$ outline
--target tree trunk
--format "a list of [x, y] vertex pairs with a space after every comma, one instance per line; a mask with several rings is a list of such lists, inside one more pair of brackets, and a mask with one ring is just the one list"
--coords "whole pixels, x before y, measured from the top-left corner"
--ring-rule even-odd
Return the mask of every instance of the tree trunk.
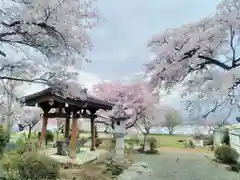
[[169, 128], [169, 135], [173, 135], [173, 128]]
[[[7, 115], [6, 130], [8, 136], [11, 137], [11, 132], [12, 128], [11, 130], [12, 126], [11, 128], [12, 122], [11, 123], [12, 118], [11, 120], [12, 116], [12, 112], [13, 96], [13, 87], [12, 80], [9, 80], [9, 91], [7, 97], [7, 105], [8, 111], [7, 109], [8, 114]], [[13, 68], [11, 68], [10, 71], [10, 77], [14, 76], [13, 75]], [[9, 141], [10, 143], [10, 139], [9, 137]]]
[[31, 134], [32, 128], [33, 127], [29, 126], [28, 139], [32, 138], [31, 137]]
[[112, 144], [111, 146], [113, 146], [110, 148], [114, 149], [116, 146], [116, 139], [115, 134], [113, 134], [112, 141], [111, 145]]
[[143, 150], [145, 151], [146, 146], [146, 142], [147, 134], [144, 134], [143, 145]]

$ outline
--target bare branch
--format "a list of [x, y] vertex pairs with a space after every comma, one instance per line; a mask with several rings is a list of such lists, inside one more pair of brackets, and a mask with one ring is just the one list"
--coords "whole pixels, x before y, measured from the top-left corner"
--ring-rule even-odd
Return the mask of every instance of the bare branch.
[[223, 63], [218, 60], [208, 57], [200, 55], [198, 57], [203, 59], [208, 60], [203, 63], [201, 63], [197, 66], [213, 65], [215, 65], [221, 68], [227, 70], [229, 70], [235, 67], [231, 66], [227, 66], [227, 65]]
[[203, 115], [202, 116], [203, 118], [207, 118], [209, 115], [209, 114], [213, 113], [220, 107], [224, 105], [227, 101], [227, 99], [226, 99], [222, 102], [216, 101], [213, 108]]
[[134, 125], [140, 130], [142, 134], [146, 135], [147, 134], [144, 130], [143, 132], [142, 128], [137, 124]]

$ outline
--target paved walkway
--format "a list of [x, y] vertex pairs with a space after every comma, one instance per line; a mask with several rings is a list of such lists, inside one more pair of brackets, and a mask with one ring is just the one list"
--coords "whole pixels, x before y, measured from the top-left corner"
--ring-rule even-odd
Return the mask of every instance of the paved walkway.
[[206, 153], [193, 151], [186, 151], [170, 150], [172, 151], [167, 150], [163, 150], [159, 155], [137, 155], [137, 159], [148, 163], [153, 172], [152, 176], [147, 179], [150, 180], [240, 180], [240, 174], [226, 170], [226, 166], [218, 164], [205, 157]]
[[180, 151], [183, 152], [181, 151], [186, 152], [210, 152], [206, 149], [208, 148], [181, 148], [167, 147], [162, 147], [157, 149], [160, 151], [178, 151], [178, 152]]

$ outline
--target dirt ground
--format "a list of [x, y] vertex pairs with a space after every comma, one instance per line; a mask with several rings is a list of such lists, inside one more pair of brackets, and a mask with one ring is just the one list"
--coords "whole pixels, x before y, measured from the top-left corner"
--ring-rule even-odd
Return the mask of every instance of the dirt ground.
[[[94, 178], [91, 180], [112, 180], [113, 178], [112, 173], [109, 171], [107, 171], [106, 162], [110, 160], [112, 156], [111, 153], [110, 154], [102, 156], [97, 160], [81, 166], [71, 166], [71, 164], [64, 164], [64, 165], [60, 171], [61, 173], [61, 178], [64, 179], [71, 179], [74, 177], [76, 177], [78, 179], [85, 177], [89, 177]], [[125, 163], [124, 167], [127, 168], [133, 163], [135, 159], [135, 155], [134, 155], [130, 153], [126, 153], [125, 156]]]

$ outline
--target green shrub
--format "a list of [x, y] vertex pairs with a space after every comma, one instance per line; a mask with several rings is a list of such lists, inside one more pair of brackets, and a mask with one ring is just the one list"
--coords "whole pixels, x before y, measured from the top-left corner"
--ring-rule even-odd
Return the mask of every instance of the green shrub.
[[21, 158], [20, 154], [19, 154], [15, 152], [7, 152], [9, 153], [5, 153], [3, 158], [1, 162], [3, 167], [5, 171], [12, 171], [17, 169], [18, 162], [19, 164], [20, 162], [20, 158]]
[[16, 141], [17, 148], [22, 148], [24, 146], [25, 142], [26, 141], [22, 138], [18, 138]]
[[187, 148], [195, 148], [195, 145], [192, 139], [188, 139], [187, 141], [186, 139], [185, 146]]
[[17, 146], [16, 142], [9, 142], [8, 144], [7, 142], [6, 148], [5, 146], [4, 152], [9, 152], [16, 151], [17, 147]]
[[0, 177], [1, 180], [19, 180], [20, 178], [17, 171], [13, 170], [8, 170], [10, 171], [6, 171], [2, 174], [4, 175]]
[[203, 140], [204, 146], [209, 146], [214, 144], [214, 142], [213, 135], [211, 135], [209, 136]]
[[148, 137], [150, 138], [146, 138], [148, 139], [146, 140], [150, 148], [150, 151], [154, 151], [157, 147], [157, 139], [153, 137]]
[[59, 164], [52, 159], [47, 156], [33, 152], [29, 152], [23, 154], [20, 160], [20, 163], [17, 164], [17, 170], [21, 179], [29, 179], [33, 180], [46, 179], [56, 180], [57, 179], [59, 175], [59, 171], [60, 167]]
[[230, 145], [230, 141], [229, 130], [227, 129], [225, 129], [223, 133], [222, 144], [225, 144], [229, 146]]
[[39, 147], [39, 143], [37, 141], [29, 140], [25, 141], [21, 138], [19, 138], [16, 142], [16, 152], [20, 154], [22, 154], [26, 152], [37, 151]]
[[[81, 180], [96, 180], [99, 178], [97, 177], [92, 177], [88, 175], [84, 174], [84, 175], [79, 176], [81, 177], [77, 177]], [[72, 178], [72, 180], [76, 180], [78, 178]]]
[[17, 171], [17, 166], [19, 162], [20, 156], [20, 155], [14, 152], [7, 152], [7, 154], [6, 152], [1, 160], [1, 169], [2, 167], [4, 172], [5, 173], [1, 174], [1, 178], [0, 179], [11, 180], [16, 180], [20, 179], [20, 178]]
[[216, 148], [214, 154], [215, 152], [215, 157], [223, 163], [231, 164], [232, 163], [236, 163], [238, 160], [239, 156], [238, 152], [234, 149], [226, 145], [221, 145], [223, 146], [220, 146]]
[[109, 159], [105, 162], [105, 164], [107, 169], [106, 170], [111, 172], [112, 175], [116, 176], [120, 174], [124, 171], [124, 165], [118, 164], [111, 158]]
[[47, 143], [48, 142], [50, 141], [50, 142], [54, 141], [54, 135], [52, 131], [47, 130], [46, 135], [45, 139], [46, 137], [46, 145]]
[[9, 141], [9, 136], [7, 136], [7, 133], [6, 133], [2, 124], [0, 124], [0, 158], [1, 158], [4, 152], [4, 150], [6, 146]]
[[[50, 142], [54, 141], [54, 135], [52, 131], [48, 130], [46, 132], [45, 139], [45, 143], [47, 146], [48, 142]], [[41, 132], [38, 132], [38, 138], [39, 140], [41, 136]]]
[[139, 144], [139, 139], [137, 138], [128, 138], [130, 139], [125, 139], [125, 143]]

